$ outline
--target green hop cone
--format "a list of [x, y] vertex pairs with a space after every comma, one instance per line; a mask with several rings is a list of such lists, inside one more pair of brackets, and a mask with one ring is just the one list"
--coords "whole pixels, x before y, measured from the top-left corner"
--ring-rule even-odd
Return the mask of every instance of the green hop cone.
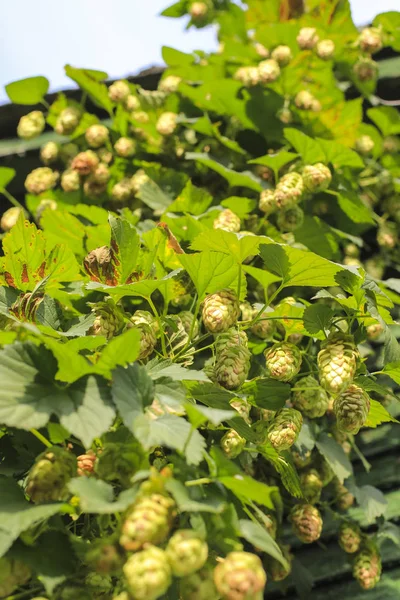
[[326, 190], [329, 186], [331, 182], [332, 178], [331, 172], [329, 168], [322, 163], [317, 163], [313, 165], [306, 165], [303, 170], [303, 176], [304, 186], [306, 190], [311, 193], [317, 193]]
[[362, 533], [360, 527], [355, 523], [348, 521], [344, 521], [341, 525], [339, 529], [338, 536], [338, 542], [340, 546], [343, 551], [349, 554], [353, 554], [359, 550], [361, 545], [362, 539]]
[[276, 332], [276, 326], [274, 321], [268, 318], [268, 312], [263, 312], [260, 316], [258, 321], [251, 327], [251, 332], [258, 337], [264, 340], [271, 340]]
[[290, 516], [293, 532], [299, 540], [306, 544], [310, 544], [319, 539], [322, 529], [322, 524], [323, 524], [321, 515], [318, 509], [314, 506], [310, 504], [297, 504], [291, 511]]
[[260, 75], [258, 67], [241, 67], [234, 73], [234, 79], [240, 82], [247, 87], [251, 87], [257, 85], [260, 81]]
[[71, 192], [80, 190], [81, 180], [80, 175], [76, 170], [68, 169], [62, 173], [61, 180], [61, 185], [62, 189], [66, 192]]
[[24, 215], [23, 209], [16, 207], [11, 207], [3, 213], [1, 217], [0, 224], [1, 229], [6, 232], [10, 230], [17, 222], [21, 213]]
[[358, 41], [359, 46], [362, 51], [369, 54], [373, 54], [377, 52], [381, 49], [383, 44], [382, 39], [382, 33], [380, 29], [375, 27], [367, 27], [362, 30], [359, 36]]
[[235, 390], [241, 387], [245, 381], [249, 372], [251, 354], [245, 346], [228, 347], [218, 355], [214, 368], [215, 377], [218, 383], [223, 387], [230, 390]]
[[213, 578], [213, 573], [211, 569], [205, 566], [204, 568], [188, 576], [181, 579], [179, 587], [181, 600], [218, 600], [220, 597], [215, 586]]
[[260, 559], [257, 555], [242, 551], [236, 551], [228, 554], [225, 559], [216, 566], [214, 570], [214, 582], [219, 593], [223, 599], [230, 600], [262, 600], [267, 577]]
[[313, 49], [319, 41], [319, 37], [315, 28], [313, 27], [304, 27], [300, 29], [300, 30], [298, 35], [296, 39], [298, 44], [301, 49]]
[[384, 331], [384, 327], [378, 322], [372, 324], [367, 326], [366, 329], [367, 339], [371, 341], [378, 339], [382, 334]]
[[272, 446], [279, 452], [289, 449], [296, 441], [301, 429], [303, 420], [300, 412], [292, 408], [283, 408], [277, 412], [273, 420], [269, 425], [267, 437]]
[[108, 129], [105, 125], [99, 124], [94, 124], [87, 129], [85, 133], [85, 138], [89, 146], [93, 148], [98, 148], [104, 145], [108, 141], [109, 137], [109, 133]]
[[300, 201], [304, 192], [304, 184], [302, 175], [296, 172], [292, 172], [284, 175], [279, 181], [276, 187], [275, 194], [275, 199], [277, 207], [283, 209], [292, 207]]
[[38, 195], [55, 187], [58, 178], [58, 174], [48, 167], [40, 167], [35, 169], [26, 176], [25, 183], [25, 187], [28, 192], [35, 195]]
[[380, 579], [382, 569], [380, 553], [375, 544], [372, 541], [368, 540], [363, 543], [361, 548], [354, 557], [353, 566], [353, 576], [364, 590], [368, 590], [372, 589], [376, 586]]
[[4, 556], [0, 558], [0, 598], [5, 598], [12, 594], [13, 591], [18, 587], [25, 584], [31, 578], [31, 572], [29, 568], [20, 561]]
[[329, 392], [334, 394], [341, 393], [353, 379], [357, 365], [358, 351], [352, 336], [340, 333], [334, 333], [328, 337], [326, 341], [321, 344], [321, 349], [318, 355], [318, 361], [319, 377], [321, 385]]
[[127, 550], [132, 551], [136, 551], [148, 543], [159, 544], [165, 540], [171, 528], [175, 507], [175, 503], [170, 497], [157, 493], [140, 496], [130, 509], [127, 512], [122, 527], [122, 531], [120, 539], [120, 545]]
[[22, 116], [19, 121], [17, 129], [17, 135], [21, 138], [27, 140], [31, 139], [41, 134], [45, 127], [45, 119], [43, 113], [40, 111], [32, 111], [26, 115]]
[[239, 346], [246, 348], [248, 347], [248, 339], [246, 333], [243, 331], [238, 330], [234, 328], [231, 328], [226, 331], [216, 336], [215, 341], [215, 350], [217, 357], [222, 353], [231, 348], [234, 348]]
[[131, 479], [135, 473], [139, 471], [141, 468], [146, 466], [146, 456], [138, 440], [132, 439], [132, 441], [122, 442], [107, 442], [97, 457], [94, 467], [95, 472], [100, 479], [110, 483], [115, 483], [117, 482], [125, 488], [131, 487]]
[[275, 197], [275, 191], [271, 189], [265, 189], [260, 193], [259, 204], [259, 208], [267, 217], [273, 213], [277, 210], [277, 205]]
[[234, 429], [229, 429], [224, 435], [221, 439], [220, 445], [224, 453], [228, 458], [233, 459], [240, 455], [244, 448], [246, 444], [246, 440], [239, 435]]
[[292, 232], [301, 227], [304, 221], [304, 211], [298, 206], [294, 206], [283, 210], [278, 213], [277, 220], [277, 224], [280, 230], [284, 232]]
[[119, 571], [122, 565], [122, 556], [115, 544], [101, 538], [90, 543], [89, 549], [85, 556], [85, 562], [97, 573], [108, 575]]
[[135, 326], [140, 334], [140, 350], [138, 360], [142, 360], [150, 356], [153, 352], [157, 343], [157, 339], [156, 334], [153, 327], [146, 323], [141, 323]]
[[175, 130], [177, 126], [177, 114], [169, 111], [161, 114], [156, 124], [156, 128], [158, 133], [163, 136], [168, 136], [172, 134]]
[[338, 478], [334, 478], [333, 483], [333, 488], [335, 496], [335, 502], [338, 509], [343, 511], [347, 511], [354, 504], [355, 498], [353, 494], [346, 488], [344, 484], [340, 482]]
[[108, 95], [110, 99], [114, 102], [118, 103], [122, 103], [126, 101], [130, 94], [130, 89], [128, 83], [122, 80], [117, 80], [109, 86], [108, 91]]
[[93, 324], [89, 330], [89, 335], [103, 336], [108, 339], [121, 330], [124, 324], [123, 317], [120, 309], [111, 303], [102, 302], [93, 305], [92, 311], [96, 314]]
[[207, 330], [212, 333], [218, 333], [226, 331], [231, 327], [236, 324], [240, 314], [239, 302], [236, 293], [230, 289], [224, 289], [219, 292], [206, 296], [203, 303], [202, 316], [203, 322]]
[[295, 345], [289, 342], [278, 342], [271, 347], [266, 349], [264, 353], [266, 361], [266, 366], [269, 377], [282, 381], [287, 382], [293, 379], [298, 373], [300, 369], [302, 361], [302, 357], [300, 349]]
[[57, 133], [61, 135], [69, 135], [75, 130], [79, 123], [80, 119], [82, 115], [80, 108], [69, 106], [62, 110], [58, 117], [54, 128]]
[[315, 469], [310, 469], [300, 474], [300, 480], [304, 496], [310, 504], [314, 504], [318, 502], [320, 498], [323, 486], [323, 482], [317, 470]]
[[318, 42], [316, 48], [316, 52], [319, 58], [323, 59], [324, 60], [328, 60], [332, 58], [335, 52], [335, 44], [332, 40], [328, 39], [323, 39]]
[[174, 577], [184, 577], [192, 574], [202, 568], [207, 560], [208, 556], [208, 546], [198, 533], [189, 529], [183, 529], [175, 532], [169, 540], [166, 550], [166, 554]]
[[67, 487], [69, 480], [77, 474], [77, 461], [75, 456], [70, 452], [59, 447], [55, 446], [47, 449], [38, 456], [30, 470], [27, 478], [26, 491], [32, 502], [39, 503], [61, 501], [67, 499], [70, 494]]
[[159, 548], [150, 545], [145, 549], [130, 556], [124, 566], [123, 571], [128, 590], [134, 600], [156, 600], [165, 594], [172, 582], [170, 566], [165, 552]]
[[293, 393], [293, 406], [300, 411], [306, 416], [310, 418], [318, 418], [323, 416], [326, 412], [329, 406], [329, 397], [323, 388], [319, 386], [319, 382], [311, 375], [309, 375], [300, 379], [296, 383], [295, 390]]
[[390, 250], [395, 248], [398, 243], [398, 225], [389, 221], [385, 221], [378, 229], [376, 238], [379, 246], [384, 249]]
[[96, 153], [92, 150], [88, 150], [83, 152], [78, 153], [73, 159], [71, 163], [71, 169], [79, 174], [79, 175], [84, 176], [88, 175], [92, 173], [96, 170], [99, 165], [99, 159]]
[[275, 81], [279, 78], [281, 70], [278, 62], [275, 58], [271, 58], [260, 62], [258, 66], [259, 80], [263, 83], [267, 83], [265, 84], [271, 83]]
[[366, 392], [361, 388], [355, 384], [351, 384], [335, 399], [334, 406], [334, 412], [336, 417], [338, 430], [356, 435], [359, 430], [365, 423], [367, 419], [370, 407], [370, 401]]
[[47, 166], [57, 161], [60, 153], [60, 149], [59, 145], [54, 142], [50, 141], [43, 145], [40, 150], [40, 158], [43, 163]]
[[112, 591], [113, 587], [112, 578], [108, 575], [92, 572], [86, 576], [85, 581], [85, 586], [89, 588], [94, 597], [103, 595], [108, 594]]
[[279, 66], [286, 66], [292, 59], [292, 53], [290, 47], [285, 45], [279, 45], [273, 50], [271, 54], [271, 58], [278, 62]]
[[225, 231], [232, 232], [239, 232], [240, 230], [241, 223], [240, 219], [234, 212], [229, 209], [226, 209], [222, 211], [214, 221], [213, 225], [214, 229], [221, 229]]
[[268, 574], [271, 575], [271, 579], [276, 582], [282, 581], [287, 578], [290, 574], [292, 569], [292, 556], [290, 552], [290, 548], [288, 545], [278, 544], [284, 557], [287, 561], [287, 566], [282, 565], [282, 563], [277, 560], [273, 558], [268, 556], [265, 562], [265, 564]]
[[375, 144], [372, 138], [368, 135], [363, 135], [358, 138], [357, 138], [355, 146], [357, 151], [361, 154], [366, 156], [370, 154], [373, 150], [375, 146]]

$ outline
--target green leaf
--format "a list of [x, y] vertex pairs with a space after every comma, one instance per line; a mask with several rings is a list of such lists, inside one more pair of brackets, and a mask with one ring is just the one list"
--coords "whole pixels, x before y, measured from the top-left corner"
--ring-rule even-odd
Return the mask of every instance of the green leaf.
[[288, 567], [287, 561], [283, 556], [279, 547], [275, 541], [262, 525], [249, 520], [241, 519], [239, 522], [239, 527], [240, 535], [255, 547], [267, 553], [279, 562], [286, 568]]
[[364, 163], [360, 156], [353, 150], [335, 140], [327, 140], [320, 138], [315, 138], [324, 152], [325, 156], [325, 163], [331, 163], [336, 168], [346, 166], [354, 168], [364, 168]]
[[184, 188], [174, 202], [168, 206], [168, 212], [177, 212], [187, 213], [198, 216], [204, 213], [209, 207], [213, 199], [211, 194], [205, 189], [194, 186], [189, 179]]
[[378, 489], [370, 485], [366, 485], [361, 487], [353, 486], [349, 486], [350, 491], [355, 495], [357, 501], [364, 513], [368, 521], [372, 523], [379, 517], [385, 514], [388, 507], [388, 502], [383, 493]]
[[237, 277], [238, 273], [238, 267], [236, 262], [233, 257], [220, 252], [215, 252], [207, 250], [206, 251], [193, 254], [183, 254], [179, 256], [180, 262], [188, 273], [196, 288], [200, 302], [205, 295], [219, 291], [230, 286]]
[[159, 359], [157, 358], [150, 361], [146, 364], [145, 368], [149, 376], [154, 380], [167, 377], [179, 381], [187, 381], [191, 380], [196, 381], [210, 381], [203, 371], [199, 370], [191, 370], [186, 368], [179, 364], [174, 363], [168, 359]]
[[218, 481], [221, 483], [232, 492], [245, 504], [249, 501], [253, 501], [274, 511], [275, 506], [271, 496], [278, 491], [278, 488], [269, 486], [261, 482], [257, 481], [251, 477], [246, 475], [237, 474], [233, 476], [226, 476], [218, 477]]
[[[187, 4], [186, 0], [179, 0], [179, 1], [168, 7], [162, 11], [161, 16], [169, 17], [174, 18], [179, 18], [183, 16], [187, 13]], [[163, 50], [167, 47], [163, 47]]]
[[269, 444], [262, 445], [257, 448], [267, 461], [270, 462], [281, 477], [282, 483], [289, 493], [296, 498], [303, 498], [303, 493], [301, 487], [300, 480], [292, 460], [290, 453], [284, 452], [280, 454]]
[[340, 207], [347, 216], [355, 223], [375, 223], [373, 218], [371, 209], [366, 206], [361, 200], [357, 194], [349, 190], [342, 194], [331, 191], [330, 193], [336, 197]]
[[325, 258], [330, 259], [336, 258], [338, 254], [339, 245], [337, 240], [338, 236], [338, 232], [316, 216], [313, 217], [306, 215], [303, 223], [295, 232], [296, 242], [302, 244], [310, 250]]
[[147, 179], [141, 186], [139, 191], [136, 195], [137, 199], [138, 198], [153, 210], [162, 213], [169, 207], [172, 202], [173, 198], [165, 193], [156, 182], [151, 179]]
[[281, 279], [280, 277], [272, 274], [262, 269], [253, 266], [243, 265], [242, 268], [244, 272], [248, 274], [261, 284], [264, 289], [268, 288], [272, 283], [275, 283]]
[[[365, 424], [365, 427], [375, 428], [382, 423], [387, 422], [392, 422], [399, 423], [399, 421], [390, 415], [384, 406], [379, 402], [373, 399], [370, 399], [370, 408], [367, 420]], [[400, 365], [396, 368], [400, 370]], [[396, 381], [394, 377], [391, 378]], [[387, 375], [391, 376], [388, 372]], [[396, 364], [395, 362], [391, 364]]]
[[127, 368], [118, 368], [114, 371], [112, 390], [112, 398], [125, 425], [132, 431], [135, 419], [143, 413], [144, 409], [152, 403], [154, 396], [154, 385], [152, 380], [148, 374], [145, 367], [135, 363]]
[[5, 189], [8, 185], [14, 178], [16, 174], [16, 170], [8, 167], [0, 167], [0, 191]]
[[290, 386], [289, 384], [274, 380], [265, 378], [261, 378], [251, 385], [255, 385], [254, 396], [254, 401], [258, 407], [276, 411], [283, 407], [290, 394]]
[[176, 502], [180, 512], [190, 512], [188, 513], [204, 512], [218, 514], [222, 513], [226, 506], [223, 498], [217, 494], [202, 494], [200, 501], [191, 498], [189, 489], [187, 488], [177, 479], [169, 478], [165, 484], [166, 489], [169, 491], [174, 498]]
[[367, 112], [368, 117], [371, 119], [380, 130], [383, 136], [395, 135], [400, 133], [400, 116], [398, 111], [395, 107], [385, 106], [370, 108]]
[[319, 143], [300, 131], [292, 128], [287, 128], [283, 130], [285, 137], [300, 155], [305, 163], [313, 164], [320, 161], [324, 162], [325, 154]]
[[314, 334], [329, 329], [330, 324], [334, 315], [334, 311], [326, 305], [320, 304], [315, 304], [306, 308], [303, 314], [304, 325], [307, 330], [310, 334]]
[[[163, 61], [169, 66], [174, 66], [186, 64], [187, 65], [193, 64], [194, 58], [192, 54], [184, 53], [173, 48], [167, 46], [163, 46], [161, 50]], [[163, 16], [172, 16], [170, 15], [166, 15], [164, 10]], [[183, 4], [182, 3], [177, 4]]]
[[284, 166], [290, 162], [294, 161], [298, 156], [297, 154], [283, 150], [276, 154], [268, 154], [255, 159], [250, 160], [248, 164], [258, 164], [266, 166], [273, 170], [276, 178], [280, 169]]
[[140, 241], [139, 236], [135, 228], [125, 219], [109, 215], [109, 222], [111, 229], [111, 241], [112, 259], [118, 283], [121, 284], [130, 283], [131, 278], [137, 266], [138, 257], [140, 248]]
[[196, 237], [192, 243], [191, 248], [194, 250], [204, 251], [211, 250], [228, 254], [234, 257], [237, 262], [241, 263], [247, 258], [258, 253], [258, 246], [268, 240], [262, 236], [249, 236], [237, 234], [219, 229], [215, 230], [208, 230], [201, 233]]
[[205, 153], [185, 153], [185, 160], [194, 160], [217, 172], [228, 181], [230, 187], [245, 187], [260, 192], [262, 191], [262, 187], [258, 182], [251, 172], [237, 172], [225, 166]]
[[353, 471], [352, 466], [346, 454], [343, 449], [333, 438], [329, 437], [326, 433], [322, 433], [317, 440], [316, 445], [319, 451], [324, 457], [339, 480], [339, 481], [343, 483], [343, 481], [352, 475]]
[[58, 503], [54, 503], [38, 505], [34, 505], [26, 500], [23, 491], [16, 481], [10, 478], [0, 476], [0, 520], [1, 524], [0, 533], [0, 557], [4, 555], [21, 533], [47, 519], [59, 512], [62, 504]]
[[175, 271], [158, 280], [144, 279], [133, 283], [115, 286], [110, 286], [95, 282], [89, 282], [86, 287], [88, 290], [97, 290], [105, 293], [115, 298], [120, 299], [126, 296], [131, 297], [140, 297], [149, 298], [156, 290], [160, 290], [163, 295], [167, 295], [167, 290], [174, 285], [173, 279], [178, 273]]
[[210, 421], [215, 427], [226, 421], [234, 417], [238, 414], [234, 409], [228, 410], [207, 407], [198, 404], [194, 405], [186, 402], [185, 408], [189, 419], [193, 426], [193, 427], [197, 428], [206, 421]]
[[84, 256], [86, 253], [84, 248], [85, 226], [76, 217], [63, 210], [46, 210], [43, 214], [40, 221], [41, 228], [45, 231], [45, 236], [52, 246], [62, 243], [66, 243], [77, 256]]
[[37, 76], [13, 82], [5, 86], [6, 93], [11, 101], [16, 104], [29, 105], [37, 104], [41, 102], [48, 91], [49, 87], [49, 81], [44, 76]]
[[88, 93], [94, 103], [103, 108], [109, 113], [111, 114], [113, 105], [108, 96], [107, 86], [103, 83], [99, 83], [98, 73], [91, 70], [81, 69], [73, 67], [70, 65], [65, 65], [65, 74], [78, 84], [81, 89]]
[[114, 500], [113, 486], [101, 480], [86, 477], [72, 478], [68, 485], [69, 489], [73, 495], [79, 498], [80, 507], [83, 513], [102, 514], [112, 514], [124, 511], [128, 506], [132, 504], [137, 494], [138, 489], [137, 485], [122, 492], [116, 500]]
[[234, 212], [241, 219], [245, 219], [251, 212], [255, 210], [257, 203], [255, 200], [239, 196], [232, 196], [222, 201], [221, 204], [224, 208], [228, 208]]

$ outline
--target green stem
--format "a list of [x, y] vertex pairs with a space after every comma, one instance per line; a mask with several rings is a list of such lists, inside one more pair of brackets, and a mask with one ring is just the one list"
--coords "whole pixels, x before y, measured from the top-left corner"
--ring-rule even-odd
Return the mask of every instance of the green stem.
[[48, 102], [43, 98], [41, 101], [41, 105], [42, 103], [44, 107], [45, 105], [45, 108], [49, 110], [50, 108], [50, 106]]
[[213, 483], [213, 480], [209, 478], [205, 477], [197, 479], [196, 480], [186, 481], [185, 484], [186, 487], [192, 487], [207, 484]]
[[1, 188], [1, 193], [8, 199], [10, 203], [17, 207], [21, 209], [25, 212], [25, 210], [22, 204], [4, 188], [2, 190]]
[[283, 284], [282, 283], [266, 302], [251, 322], [247, 328], [251, 327], [257, 322], [259, 318], [262, 314], [271, 304], [275, 299], [283, 288]]
[[237, 295], [239, 301], [240, 299], [241, 288], [242, 276], [242, 265], [241, 263], [237, 266], [239, 267], [238, 274], [238, 282]]
[[29, 430], [31, 431], [30, 432], [47, 447], [50, 448], [54, 445], [46, 439], [40, 432], [33, 428]]
[[17, 594], [11, 595], [13, 596], [8, 596], [6, 600], [21, 600], [24, 598], [28, 598], [26, 597], [32, 598], [31, 594], [35, 595], [40, 592], [43, 588], [35, 588], [34, 590], [30, 589]]
[[150, 306], [157, 321], [160, 332], [161, 344], [163, 354], [166, 359], [167, 357], [167, 352], [166, 347], [165, 336], [162, 324], [162, 321], [156, 307], [153, 302], [150, 296], [147, 299]]

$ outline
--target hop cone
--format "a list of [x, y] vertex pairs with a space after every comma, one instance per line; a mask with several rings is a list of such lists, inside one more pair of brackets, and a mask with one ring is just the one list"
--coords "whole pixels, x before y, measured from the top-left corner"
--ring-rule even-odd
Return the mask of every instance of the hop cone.
[[295, 535], [304, 543], [308, 544], [318, 540], [321, 534], [323, 522], [319, 510], [310, 504], [299, 504], [293, 508], [290, 514], [290, 519], [292, 523], [292, 528]]
[[193, 337], [197, 337], [199, 330], [199, 325], [196, 319], [193, 326], [194, 316], [190, 311], [182, 311], [177, 315], [180, 320], [184, 330], [188, 336], [192, 331]]
[[366, 53], [372, 54], [379, 51], [382, 47], [383, 44], [382, 39], [382, 33], [380, 29], [375, 27], [367, 27], [362, 30], [359, 36], [358, 42], [362, 51]]
[[271, 58], [260, 62], [258, 66], [259, 77], [261, 82], [266, 83], [271, 83], [278, 79], [280, 75], [280, 68], [279, 64], [275, 58]]
[[267, 318], [269, 313], [265, 312], [260, 315], [260, 319], [251, 327], [251, 332], [258, 337], [264, 340], [271, 340], [276, 330], [276, 326], [273, 320]]
[[93, 310], [96, 316], [93, 324], [89, 331], [90, 335], [104, 336], [108, 339], [110, 338], [122, 328], [123, 324], [123, 319], [118, 309], [111, 306], [104, 302], [100, 302], [94, 306]]
[[208, 545], [195, 531], [188, 529], [183, 529], [175, 532], [169, 540], [166, 550], [166, 554], [174, 577], [184, 577], [192, 574], [203, 567], [208, 557]]
[[301, 227], [304, 221], [304, 211], [298, 206], [293, 206], [286, 209], [281, 210], [277, 218], [277, 224], [280, 230], [284, 232], [292, 232]]
[[224, 435], [221, 439], [221, 447], [224, 453], [228, 458], [233, 459], [237, 457], [243, 450], [246, 444], [246, 440], [239, 435], [234, 429], [229, 429]]
[[220, 597], [215, 586], [213, 578], [213, 572], [208, 568], [206, 567], [186, 577], [183, 577], [180, 581], [180, 596], [182, 600], [218, 600]]
[[333, 484], [335, 495], [335, 501], [337, 506], [339, 510], [346, 511], [354, 504], [355, 497], [351, 493], [345, 486], [344, 484], [340, 482], [337, 478], [334, 478]]
[[154, 494], [141, 496], [127, 512], [122, 527], [122, 533], [120, 539], [120, 543], [126, 550], [133, 551], [137, 550], [147, 543], [158, 544], [162, 543], [166, 538], [171, 528], [172, 521], [174, 514], [175, 502], [169, 497], [161, 494], [155, 493]]
[[289, 342], [278, 342], [270, 348], [265, 350], [266, 367], [270, 378], [286, 382], [291, 380], [296, 376], [300, 369], [302, 360], [301, 352], [297, 346]]
[[213, 225], [214, 229], [221, 229], [230, 232], [239, 232], [241, 224], [239, 217], [229, 209], [224, 209], [214, 221]]
[[[375, 144], [373, 140], [370, 136], [366, 135], [362, 135], [356, 140], [356, 144], [355, 145], [358, 152], [363, 155], [367, 155], [371, 153], [374, 148]], [[358, 63], [354, 66], [356, 67]]]
[[47, 167], [40, 167], [35, 169], [26, 176], [25, 183], [25, 187], [28, 192], [35, 195], [38, 195], [44, 192], [53, 188], [56, 184], [58, 177], [58, 173], [54, 172], [51, 168]]
[[381, 248], [386, 249], [391, 249], [395, 248], [398, 242], [398, 227], [395, 223], [387, 221], [379, 227], [376, 238], [378, 243]]
[[365, 590], [373, 589], [376, 586], [380, 579], [382, 568], [380, 555], [377, 547], [369, 540], [364, 543], [359, 552], [355, 555], [353, 565], [353, 575], [361, 587]]
[[97, 539], [96, 541], [92, 541], [89, 547], [89, 549], [85, 556], [85, 562], [98, 573], [103, 574], [110, 574], [120, 570], [122, 557], [115, 544], [107, 540]]
[[26, 115], [22, 116], [19, 121], [17, 129], [17, 135], [21, 138], [27, 140], [31, 139], [41, 134], [44, 129], [46, 124], [44, 114], [40, 111], [32, 111]]
[[298, 44], [301, 49], [313, 49], [319, 40], [319, 37], [315, 28], [311, 27], [304, 27], [300, 29], [300, 30], [298, 35], [296, 39]]
[[315, 193], [320, 192], [325, 190], [329, 187], [332, 177], [330, 169], [322, 163], [317, 163], [313, 165], [306, 165], [303, 170], [303, 179], [305, 190], [311, 193]]
[[19, 561], [5, 557], [0, 558], [0, 598], [5, 598], [12, 594], [15, 589], [21, 585], [25, 584], [31, 578], [31, 573], [29, 568]]
[[333, 41], [329, 39], [323, 39], [325, 40], [321, 40], [317, 43], [316, 50], [317, 54], [320, 58], [324, 60], [328, 60], [333, 57], [335, 50], [335, 45]]
[[357, 434], [359, 430], [366, 422], [370, 406], [370, 401], [366, 392], [361, 388], [354, 384], [350, 384], [336, 399], [334, 403], [334, 410], [336, 417], [338, 429], [346, 433]]
[[18, 207], [12, 207], [5, 211], [1, 217], [0, 226], [3, 231], [9, 231], [16, 223], [21, 213], [23, 214], [23, 210]]
[[366, 332], [368, 340], [375, 340], [379, 338], [383, 332], [384, 330], [383, 326], [379, 323], [378, 322], [370, 325], [366, 327]]
[[320, 498], [323, 486], [322, 480], [317, 470], [315, 469], [310, 469], [300, 475], [300, 480], [304, 496], [310, 504], [314, 504], [318, 502]]
[[207, 330], [213, 333], [218, 333], [226, 331], [236, 323], [240, 314], [240, 309], [238, 300], [235, 292], [229, 289], [224, 289], [219, 292], [209, 295], [205, 299], [203, 304], [202, 315], [203, 322]]
[[279, 45], [272, 51], [271, 56], [272, 58], [278, 62], [280, 66], [284, 66], [288, 64], [292, 59], [292, 53], [290, 47], [285, 45]]
[[300, 201], [304, 192], [304, 188], [303, 177], [298, 173], [292, 172], [284, 175], [280, 180], [275, 191], [275, 200], [278, 208], [290, 208]]
[[71, 453], [59, 447], [55, 446], [46, 450], [38, 456], [28, 475], [26, 491], [31, 500], [35, 503], [51, 502], [65, 500], [70, 495], [67, 486], [70, 479], [75, 476], [77, 469], [77, 464], [76, 457]]
[[153, 327], [145, 323], [141, 323], [136, 326], [140, 334], [140, 350], [138, 360], [142, 360], [146, 358], [152, 354], [154, 350], [157, 343], [157, 339], [156, 334]]
[[303, 420], [300, 412], [292, 408], [282, 408], [275, 416], [268, 429], [268, 440], [277, 451], [283, 451], [289, 449], [296, 441], [301, 429]]
[[343, 522], [339, 529], [338, 537], [338, 541], [340, 546], [345, 552], [349, 554], [353, 554], [359, 550], [362, 540], [362, 533], [360, 527], [356, 523], [348, 522]]
[[219, 563], [214, 570], [214, 582], [219, 593], [225, 600], [261, 600], [266, 582], [266, 575], [261, 562], [258, 556], [249, 552], [236, 551], [228, 554], [224, 561]]
[[245, 399], [243, 398], [238, 398], [231, 401], [230, 402], [230, 406], [239, 413], [239, 414], [250, 426], [251, 422], [250, 415], [251, 406], [249, 402]]
[[103, 480], [112, 483], [117, 482], [126, 488], [131, 486], [131, 477], [144, 466], [146, 466], [146, 457], [140, 444], [134, 438], [131, 442], [107, 442], [102, 451], [98, 456], [95, 465], [95, 473]]
[[215, 341], [215, 350], [217, 357], [228, 349], [235, 348], [239, 346], [244, 348], [248, 348], [248, 341], [246, 333], [244, 331], [240, 331], [234, 328], [231, 328], [226, 331], [216, 336]]
[[353, 339], [350, 335], [339, 333], [333, 333], [326, 341], [321, 344], [321, 349], [318, 355], [318, 364], [320, 383], [328, 392], [335, 394], [339, 393], [345, 389], [352, 380], [356, 371], [358, 352]]
[[261, 192], [259, 200], [259, 209], [268, 216], [276, 211], [277, 207], [275, 196], [275, 191], [271, 189], [266, 189]]
[[123, 568], [123, 571], [129, 592], [134, 600], [155, 600], [164, 595], [171, 584], [171, 570], [165, 552], [159, 548], [150, 545], [146, 549], [134, 554], [128, 559]]
[[97, 455], [91, 450], [90, 450], [84, 454], [77, 456], [77, 474], [80, 476], [86, 476], [91, 475], [94, 471], [94, 467], [97, 457]]
[[156, 334], [158, 331], [158, 325], [157, 321], [153, 315], [149, 311], [143, 310], [137, 310], [132, 316], [130, 320], [134, 325], [146, 324], [152, 327]]
[[327, 394], [324, 389], [320, 387], [318, 381], [313, 376], [309, 375], [298, 380], [296, 384], [296, 388], [305, 388], [303, 389], [295, 389], [293, 396], [293, 405], [305, 415], [310, 418], [315, 418], [322, 417], [327, 411], [329, 404], [329, 399]]
[[214, 374], [217, 381], [221, 386], [227, 389], [232, 390], [240, 388], [246, 379], [250, 368], [250, 359], [251, 355], [248, 349], [244, 346], [237, 346], [228, 348], [219, 354], [214, 369]]
[[276, 582], [282, 581], [287, 578], [290, 574], [292, 569], [292, 556], [290, 552], [290, 547], [283, 544], [279, 546], [285, 559], [286, 559], [288, 564], [287, 567], [283, 565], [277, 560], [269, 556], [266, 561], [266, 567], [268, 572], [271, 576], [272, 580]]
[[92, 572], [86, 576], [85, 581], [85, 586], [89, 587], [91, 592], [95, 598], [99, 595], [100, 596], [108, 594], [112, 591], [113, 587], [112, 579], [109, 575]]

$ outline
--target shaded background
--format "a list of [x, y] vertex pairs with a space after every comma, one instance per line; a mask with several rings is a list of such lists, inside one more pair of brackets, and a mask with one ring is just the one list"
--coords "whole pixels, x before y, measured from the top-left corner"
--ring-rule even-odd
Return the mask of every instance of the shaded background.
[[[29, 0], [12, 0], [3, 11], [0, 29], [0, 103], [8, 102], [3, 86], [11, 81], [42, 74], [50, 80], [50, 91], [76, 87], [64, 74], [64, 65], [68, 63], [81, 68], [92, 68], [106, 71], [111, 79], [136, 73], [149, 66], [162, 65], [161, 48], [164, 44], [183, 51], [190, 51], [195, 49], [212, 50], [217, 47], [215, 32], [212, 26], [199, 30], [184, 31], [187, 19], [169, 19], [159, 16], [161, 11], [172, 4], [173, 0], [65, 0], [40, 0], [36, 3]], [[356, 25], [367, 25], [379, 12], [400, 9], [400, 0], [350, 0]]]

